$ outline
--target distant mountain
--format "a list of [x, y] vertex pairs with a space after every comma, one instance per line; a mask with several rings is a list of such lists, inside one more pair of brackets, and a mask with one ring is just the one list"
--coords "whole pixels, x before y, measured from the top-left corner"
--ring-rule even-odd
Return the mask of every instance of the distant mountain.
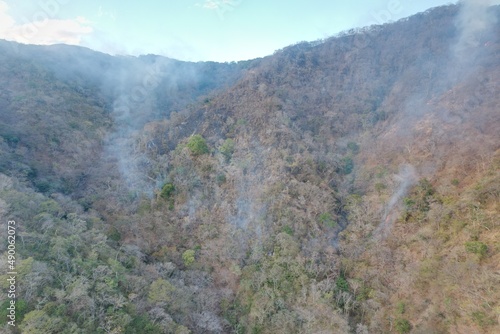
[[[496, 271], [500, 258], [500, 93], [500, 6], [465, 8], [457, 4], [436, 8], [393, 23], [351, 30], [324, 40], [294, 44], [262, 59], [237, 63], [183, 62], [158, 56], [114, 57], [71, 45], [36, 46], [0, 41], [0, 215], [17, 221], [18, 327], [22, 333], [438, 333], [495, 333], [499, 331], [500, 285]], [[1, 309], [6, 310], [9, 302], [3, 295]], [[5, 333], [10, 327], [2, 315]]]
[[72, 193], [87, 175], [87, 169], [101, 159], [100, 153], [104, 147], [103, 143], [112, 128], [122, 131], [140, 129], [149, 121], [167, 118], [172, 110], [183, 110], [188, 105], [196, 102], [201, 97], [228, 86], [240, 77], [250, 61], [237, 64], [197, 63], [188, 63], [157, 56], [125, 57], [114, 57], [79, 47], [62, 45], [48, 46], [23, 45], [11, 42], [1, 41], [0, 46], [1, 68], [2, 112], [0, 116], [1, 135], [11, 147], [5, 149], [12, 154], [17, 150], [26, 150], [24, 157], [11, 159], [3, 164], [20, 163], [24, 165], [14, 169], [4, 166], [3, 173], [20, 173], [31, 180], [39, 190]]

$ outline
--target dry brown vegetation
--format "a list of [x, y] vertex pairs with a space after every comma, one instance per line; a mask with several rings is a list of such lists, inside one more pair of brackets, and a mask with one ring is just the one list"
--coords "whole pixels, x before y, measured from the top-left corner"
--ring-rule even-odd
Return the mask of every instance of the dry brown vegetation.
[[[96, 76], [53, 74], [45, 56], [36, 64], [4, 56], [16, 69], [2, 68], [1, 113], [1, 153], [5, 158], [0, 166], [0, 207], [2, 214], [24, 222], [21, 232], [27, 246], [19, 250], [25, 270], [20, 278], [20, 298], [25, 304], [19, 318], [22, 333], [136, 333], [378, 333], [494, 333], [500, 331], [500, 237], [499, 56], [498, 24], [469, 53], [476, 64], [456, 78], [453, 48], [458, 33], [454, 24], [459, 7], [447, 5], [392, 24], [349, 32], [320, 42], [296, 44], [258, 61], [234, 64], [176, 64], [201, 75], [186, 79], [173, 92], [171, 82], [161, 82], [143, 103], [132, 104], [131, 119], [118, 118], [112, 107], [117, 94]], [[106, 58], [112, 68], [115, 60]]]

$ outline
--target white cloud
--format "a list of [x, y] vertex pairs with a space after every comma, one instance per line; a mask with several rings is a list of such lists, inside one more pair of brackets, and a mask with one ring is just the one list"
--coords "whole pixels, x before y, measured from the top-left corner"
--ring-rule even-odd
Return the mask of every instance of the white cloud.
[[196, 6], [216, 12], [219, 17], [219, 18], [223, 20], [226, 12], [232, 11], [238, 6], [241, 4], [242, 0], [205, 0], [203, 4], [197, 3]]
[[89, 34], [93, 31], [89, 21], [82, 17], [78, 17], [74, 19], [60, 19], [50, 18], [49, 14], [44, 12], [42, 8], [39, 9], [40, 13], [36, 13], [36, 17], [45, 17], [45, 19], [31, 22], [27, 22], [20, 24], [13, 19], [8, 13], [9, 8], [5, 1], [0, 1], [0, 38], [13, 41], [30, 44], [39, 44], [46, 45], [62, 43], [66, 44], [79, 45], [81, 41], [82, 36]]
[[101, 18], [106, 17], [112, 20], [112, 21], [116, 21], [116, 14], [113, 12], [108, 12], [103, 10], [102, 6], [99, 6], [97, 14], [97, 17]]
[[217, 2], [215, 1], [207, 1], [203, 4], [203, 8], [210, 9], [217, 9], [219, 6]]
[[240, 4], [241, 0], [205, 0], [205, 1], [201, 6], [206, 9], [213, 10], [218, 10], [225, 9], [233, 7], [233, 8]]
[[15, 21], [7, 14], [8, 6], [4, 1], [0, 1], [0, 33], [8, 29], [14, 25]]

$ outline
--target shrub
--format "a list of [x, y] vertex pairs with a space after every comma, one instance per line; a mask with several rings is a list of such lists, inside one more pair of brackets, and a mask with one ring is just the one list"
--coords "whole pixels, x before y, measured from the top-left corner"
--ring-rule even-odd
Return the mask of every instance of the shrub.
[[412, 198], [406, 197], [403, 200], [403, 202], [405, 206], [407, 209], [411, 209], [415, 204], [415, 202]]
[[187, 250], [182, 254], [182, 258], [183, 260], [185, 265], [188, 266], [192, 265], [194, 263], [195, 259], [195, 251], [193, 250]]
[[369, 299], [373, 297], [374, 291], [374, 290], [367, 286], [363, 285], [358, 291], [358, 293], [356, 296], [356, 300], [359, 301], [364, 301]]
[[467, 252], [477, 254], [481, 257], [485, 256], [488, 250], [488, 249], [487, 245], [482, 242], [478, 241], [471, 241], [465, 243], [465, 248]]
[[160, 196], [165, 199], [170, 199], [172, 196], [175, 190], [175, 186], [171, 183], [166, 183], [162, 188], [161, 193], [160, 191]]
[[402, 334], [408, 333], [410, 332], [412, 327], [409, 321], [405, 319], [401, 319], [401, 318], [396, 320], [395, 327], [398, 332]]
[[216, 181], [219, 186], [225, 183], [226, 181], [226, 175], [223, 173], [219, 173], [216, 178]]
[[169, 302], [173, 299], [173, 294], [175, 291], [175, 287], [169, 282], [163, 279], [159, 278], [152, 283], [149, 290], [148, 297], [149, 302], [154, 303]]
[[327, 212], [322, 214], [319, 217], [319, 222], [322, 224], [324, 224], [329, 227], [333, 227], [332, 228], [336, 226], [336, 223], [330, 213]]
[[289, 234], [287, 235], [293, 236], [294, 232], [292, 228], [290, 226], [286, 225], [282, 228], [282, 230], [283, 232]]
[[226, 139], [219, 149], [219, 150], [224, 157], [225, 157], [226, 161], [229, 161], [231, 158], [233, 154], [235, 149], [235, 145], [234, 140], [230, 139]]
[[380, 195], [383, 190], [386, 189], [386, 185], [383, 183], [379, 182], [375, 184], [375, 189], [379, 195]]
[[346, 279], [342, 276], [341, 276], [339, 277], [338, 277], [335, 283], [337, 291], [348, 292], [349, 290], [349, 285]]
[[346, 175], [350, 174], [353, 171], [354, 167], [354, 163], [351, 157], [347, 156], [343, 158], [342, 158], [339, 171], [341, 174]]
[[[21, 321], [24, 316], [27, 310], [28, 306], [25, 300], [21, 299], [17, 299], [15, 304], [16, 310], [16, 320]], [[6, 300], [1, 304], [0, 311], [0, 325], [3, 325], [9, 321], [9, 319], [7, 316], [9, 313], [8, 307], [11, 305], [10, 300]]]
[[424, 195], [422, 196], [426, 197], [434, 195], [435, 191], [435, 190], [432, 185], [428, 179], [424, 178], [425, 179], [420, 180], [418, 185], [420, 189], [420, 192]]
[[141, 315], [133, 318], [131, 322], [126, 326], [125, 330], [125, 334], [142, 333], [146, 333], [144, 334], [150, 333], [152, 334], [161, 332], [162, 328], [161, 327], [157, 325], [152, 323], [145, 315]]
[[120, 232], [115, 227], [111, 227], [108, 229], [107, 236], [110, 240], [116, 241], [114, 242], [118, 242], [120, 241], [122, 237]]
[[197, 134], [198, 135], [191, 136], [188, 141], [187, 146], [193, 155], [197, 156], [200, 155], [204, 154], [209, 153], [209, 150], [205, 140], [201, 135]]
[[349, 142], [347, 145], [347, 148], [354, 154], [360, 153], [359, 152], [359, 145], [357, 143], [353, 142]]
[[404, 314], [406, 310], [406, 306], [404, 302], [398, 302], [396, 306], [396, 310], [398, 314]]
[[374, 122], [387, 120], [388, 116], [387, 112], [382, 110], [376, 113], [374, 118], [373, 120]]
[[319, 173], [323, 173], [327, 172], [328, 168], [328, 166], [327, 162], [323, 161], [319, 161], [317, 165], [317, 169]]
[[478, 312], [473, 312], [471, 316], [473, 321], [480, 326], [483, 327], [490, 325], [494, 325], [496, 321], [492, 318], [488, 317], [485, 313], [481, 311], [476, 311]]
[[0, 135], [9, 145], [16, 145], [19, 141], [19, 137], [13, 134], [3, 134], [5, 135]]
[[46, 193], [50, 191], [51, 190], [51, 186], [50, 182], [44, 179], [40, 180], [38, 180], [33, 183], [35, 183], [35, 187], [38, 191], [42, 193]]

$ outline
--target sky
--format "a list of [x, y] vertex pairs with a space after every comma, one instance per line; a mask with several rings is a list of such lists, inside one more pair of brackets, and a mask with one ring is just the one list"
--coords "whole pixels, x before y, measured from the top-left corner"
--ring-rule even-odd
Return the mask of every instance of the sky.
[[[301, 41], [312, 41], [332, 36], [342, 31], [352, 28], [394, 21], [437, 6], [453, 3], [456, 1], [430, 0], [354, 0], [348, 1], [326, 0], [147, 0], [140, 1], [96, 0], [32, 0], [28, 1], [10, 0], [0, 0], [0, 38], [28, 44], [41, 44], [45, 45], [62, 43], [82, 46], [106, 53], [125, 55], [156, 54], [187, 61], [217, 61], [222, 62], [252, 59], [272, 54], [276, 50]], [[500, 1], [491, 0], [492, 4]]]

